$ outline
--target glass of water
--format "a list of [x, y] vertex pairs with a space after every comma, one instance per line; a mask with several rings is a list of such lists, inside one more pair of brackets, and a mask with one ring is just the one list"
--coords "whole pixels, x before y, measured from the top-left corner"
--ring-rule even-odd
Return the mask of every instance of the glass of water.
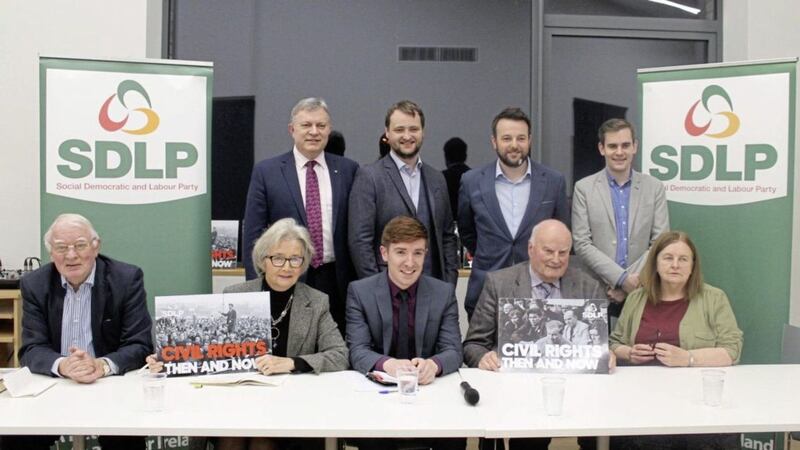
[[397, 368], [398, 391], [400, 395], [400, 399], [401, 403], [413, 403], [416, 398], [418, 387], [418, 368], [414, 367], [403, 367], [398, 369]]
[[154, 412], [163, 411], [165, 403], [165, 394], [166, 374], [162, 372], [163, 373], [146, 373], [142, 374], [143, 400], [144, 408], [145, 410]]

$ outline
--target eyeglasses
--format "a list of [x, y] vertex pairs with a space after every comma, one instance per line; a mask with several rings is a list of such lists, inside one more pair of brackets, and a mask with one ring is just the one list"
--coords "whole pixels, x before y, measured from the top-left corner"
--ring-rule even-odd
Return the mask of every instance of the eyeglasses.
[[661, 340], [662, 335], [660, 330], [658, 329], [657, 329], [655, 334], [655, 338], [654, 340], [651, 344], [651, 350], [655, 351], [656, 344], [660, 342]]
[[304, 261], [304, 257], [298, 256], [287, 258], [283, 256], [279, 255], [273, 255], [265, 257], [270, 260], [272, 265], [275, 267], [284, 267], [287, 261], [292, 268], [298, 268], [302, 265]]
[[61, 243], [53, 245], [51, 248], [54, 253], [61, 255], [67, 254], [69, 252], [70, 248], [74, 249], [76, 253], [82, 253], [86, 251], [91, 245], [91, 243], [86, 241], [79, 241], [71, 245], [63, 244]]

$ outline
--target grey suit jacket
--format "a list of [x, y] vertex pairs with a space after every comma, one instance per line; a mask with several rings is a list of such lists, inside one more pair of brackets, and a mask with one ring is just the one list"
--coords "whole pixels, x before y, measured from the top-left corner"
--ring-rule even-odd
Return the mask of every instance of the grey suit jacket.
[[[380, 241], [384, 226], [392, 219], [400, 215], [416, 217], [416, 209], [406, 189], [396, 165], [388, 154], [383, 158], [369, 165], [361, 167], [356, 174], [349, 199], [348, 242], [351, 256], [358, 278], [364, 278], [377, 273], [385, 267], [380, 254]], [[437, 170], [423, 162], [421, 170], [425, 188], [420, 190], [420, 195], [426, 194], [434, 229], [429, 231], [435, 238], [439, 257], [437, 263], [444, 280], [456, 285], [458, 274], [457, 241], [447, 187], [443, 175]]]
[[[347, 342], [350, 349], [350, 358], [353, 369], [363, 373], [370, 371], [381, 357], [389, 355], [392, 343], [393, 323], [391, 297], [387, 272], [382, 272], [361, 280], [351, 282], [348, 291], [346, 316], [347, 320]], [[415, 343], [417, 356], [426, 359], [436, 356], [442, 366], [442, 376], [456, 371], [462, 363], [462, 351], [460, 330], [458, 322], [458, 309], [453, 285], [428, 276], [422, 275], [417, 288], [415, 319]]]
[[543, 165], [530, 161], [532, 176], [528, 204], [516, 235], [512, 236], [505, 222], [495, 189], [496, 173], [496, 161], [468, 172], [463, 176], [459, 193], [458, 218], [459, 234], [463, 244], [473, 256], [472, 268], [469, 280], [465, 302], [465, 309], [470, 312], [474, 309], [482, 289], [486, 273], [508, 267], [528, 260], [527, 247], [532, 228], [542, 220], [555, 218], [569, 225], [569, 209], [563, 175]]
[[[287, 357], [300, 357], [310, 365], [315, 373], [345, 370], [348, 368], [348, 351], [340, 332], [329, 311], [328, 295], [299, 282], [295, 285], [294, 298], [291, 308], [287, 347]], [[224, 293], [251, 292], [261, 291], [262, 279], [255, 279], [224, 288]]]
[[[480, 360], [486, 352], [496, 350], [497, 336], [498, 298], [506, 297], [531, 298], [532, 294], [528, 260], [508, 268], [489, 273], [472, 317], [464, 344], [464, 361], [470, 367], [478, 367]], [[605, 291], [600, 283], [585, 271], [579, 261], [575, 258], [570, 261], [569, 267], [560, 281], [562, 298], [599, 299], [606, 298]]]
[[628, 268], [623, 268], [616, 264], [615, 259], [617, 242], [615, 217], [605, 168], [600, 171], [577, 182], [574, 189], [572, 213], [572, 227], [575, 253], [580, 256], [590, 270], [608, 285], [614, 287], [625, 270], [637, 273], [641, 271], [652, 243], [662, 232], [669, 230], [669, 221], [667, 205], [663, 184], [655, 178], [635, 171], [632, 171], [630, 199], [628, 217]]

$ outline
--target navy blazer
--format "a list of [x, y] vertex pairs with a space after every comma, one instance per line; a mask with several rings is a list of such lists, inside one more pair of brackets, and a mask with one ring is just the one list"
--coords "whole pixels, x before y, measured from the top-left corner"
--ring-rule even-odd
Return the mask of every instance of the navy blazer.
[[474, 309], [482, 289], [486, 273], [507, 267], [528, 260], [527, 246], [532, 228], [541, 221], [553, 218], [557, 219], [569, 226], [570, 212], [566, 194], [565, 180], [562, 174], [548, 167], [530, 160], [531, 168], [531, 188], [527, 207], [515, 236], [511, 235], [502, 213], [495, 190], [496, 161], [479, 168], [471, 170], [463, 175], [459, 192], [458, 225], [459, 235], [463, 244], [473, 256], [472, 265], [465, 302], [465, 308], [469, 313]]
[[[246, 280], [258, 278], [252, 260], [252, 250], [255, 243], [264, 231], [273, 223], [284, 218], [293, 218], [301, 225], [307, 227], [307, 219], [296, 168], [293, 151], [262, 161], [253, 168], [247, 199], [243, 228], [243, 259], [246, 270]], [[352, 160], [325, 152], [325, 159], [330, 175], [332, 194], [332, 216], [335, 265], [341, 293], [340, 298], [344, 298], [346, 284], [355, 277], [347, 245], [348, 198], [358, 164]]]
[[[385, 225], [392, 219], [401, 215], [416, 217], [416, 209], [408, 193], [397, 166], [392, 158], [388, 155], [379, 160], [359, 169], [350, 195], [350, 214], [348, 240], [357, 276], [363, 278], [377, 273], [386, 268], [380, 253], [381, 238]], [[428, 231], [435, 236], [438, 253], [438, 261], [433, 261], [438, 267], [444, 281], [448, 281], [455, 286], [458, 276], [457, 238], [454, 231], [454, 223], [446, 183], [442, 173], [423, 162], [421, 172], [425, 189], [420, 188], [420, 195], [426, 195], [434, 228]]]
[[[380, 358], [389, 354], [392, 342], [393, 325], [391, 297], [387, 272], [383, 271], [367, 278], [353, 282], [349, 285], [347, 300], [347, 326], [346, 339], [350, 352], [351, 365], [354, 370], [365, 373], [371, 370]], [[457, 371], [462, 362], [462, 350], [460, 330], [458, 320], [458, 309], [453, 285], [428, 276], [421, 275], [416, 293], [415, 328], [416, 356], [427, 359], [436, 356], [442, 366], [441, 376]]]
[[[95, 281], [91, 291], [91, 325], [93, 346], [96, 357], [106, 357], [116, 364], [120, 374], [141, 367], [153, 349], [151, 334], [151, 318], [147, 309], [142, 270], [135, 266], [100, 255], [96, 259]], [[61, 340], [63, 308], [66, 291], [61, 284], [61, 278], [53, 263], [48, 263], [39, 269], [23, 277], [20, 286], [23, 301], [22, 344], [19, 353], [20, 363], [35, 373], [52, 376], [51, 368], [57, 358], [61, 357]]]

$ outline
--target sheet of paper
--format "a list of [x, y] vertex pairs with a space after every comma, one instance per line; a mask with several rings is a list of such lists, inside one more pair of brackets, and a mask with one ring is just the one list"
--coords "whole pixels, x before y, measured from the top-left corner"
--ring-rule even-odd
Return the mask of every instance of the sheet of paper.
[[209, 386], [228, 386], [247, 385], [270, 386], [276, 387], [282, 385], [289, 375], [288, 374], [267, 376], [255, 373], [234, 373], [230, 374], [213, 375], [198, 377], [193, 377], [188, 381], [196, 387]]
[[3, 383], [12, 397], [37, 396], [57, 383], [57, 379], [41, 375], [31, 373], [28, 367], [24, 367], [12, 372], [4, 374], [3, 379]]

